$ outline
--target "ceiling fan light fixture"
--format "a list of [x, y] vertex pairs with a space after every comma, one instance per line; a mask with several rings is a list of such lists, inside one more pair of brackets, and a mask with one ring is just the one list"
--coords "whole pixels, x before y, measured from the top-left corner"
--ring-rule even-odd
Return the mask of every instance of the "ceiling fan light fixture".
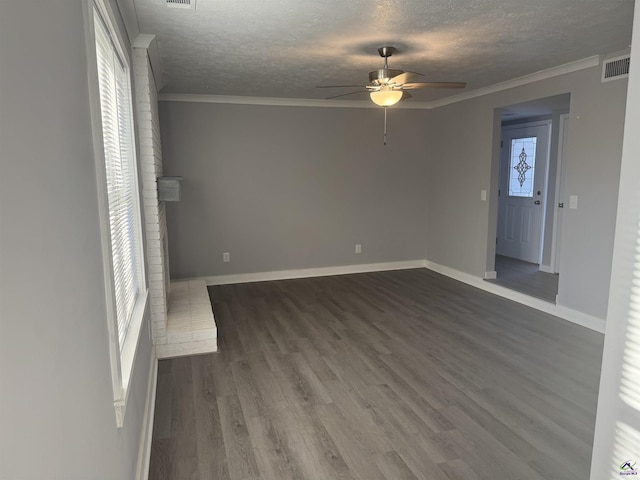
[[402, 90], [379, 90], [377, 91], [371, 91], [370, 96], [371, 100], [376, 104], [380, 106], [386, 107], [394, 105], [400, 101], [403, 95]]

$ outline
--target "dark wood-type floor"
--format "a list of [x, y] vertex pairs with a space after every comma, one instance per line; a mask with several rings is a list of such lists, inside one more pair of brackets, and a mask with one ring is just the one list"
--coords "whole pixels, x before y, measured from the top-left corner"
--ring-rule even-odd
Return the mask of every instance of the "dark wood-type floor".
[[210, 294], [219, 330], [220, 353], [160, 361], [150, 471], [150, 479], [317, 480], [344, 479], [374, 480], [517, 479], [588, 479], [603, 336], [594, 332], [451, 280], [425, 269], [210, 287]]
[[539, 270], [539, 265], [500, 255], [496, 255], [495, 260], [495, 269], [497, 274], [497, 278], [490, 281], [525, 294], [536, 297], [555, 304], [558, 291], [559, 274], [554, 274], [546, 273]]

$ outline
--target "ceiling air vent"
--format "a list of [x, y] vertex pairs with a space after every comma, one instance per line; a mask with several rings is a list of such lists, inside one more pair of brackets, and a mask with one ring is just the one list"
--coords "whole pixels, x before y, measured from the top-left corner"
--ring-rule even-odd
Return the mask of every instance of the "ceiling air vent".
[[167, 7], [174, 8], [191, 9], [195, 9], [196, 0], [166, 0], [166, 3]]
[[603, 82], [620, 79], [628, 77], [630, 62], [630, 55], [619, 56], [603, 60], [602, 81]]

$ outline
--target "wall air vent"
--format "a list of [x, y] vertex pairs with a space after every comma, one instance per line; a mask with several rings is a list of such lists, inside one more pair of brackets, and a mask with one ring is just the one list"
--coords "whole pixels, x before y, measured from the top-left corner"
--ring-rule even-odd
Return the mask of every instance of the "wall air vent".
[[196, 1], [197, 0], [166, 0], [166, 3], [167, 7], [173, 8], [190, 9], [195, 9]]
[[603, 60], [602, 81], [603, 82], [620, 79], [628, 77], [630, 62], [630, 55], [623, 55]]

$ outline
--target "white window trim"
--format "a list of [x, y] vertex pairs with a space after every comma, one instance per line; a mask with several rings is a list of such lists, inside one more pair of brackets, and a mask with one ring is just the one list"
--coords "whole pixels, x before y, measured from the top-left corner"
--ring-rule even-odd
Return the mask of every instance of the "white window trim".
[[[145, 268], [145, 252], [143, 242], [143, 233], [141, 221], [143, 213], [140, 199], [139, 180], [135, 142], [136, 132], [133, 114], [133, 105], [130, 106], [132, 137], [134, 142], [133, 151], [136, 166], [135, 173], [135, 192], [138, 214], [136, 220], [138, 232], [140, 273], [139, 293], [134, 307], [130, 324], [123, 348], [119, 344], [113, 273], [112, 268], [108, 205], [100, 97], [98, 80], [96, 46], [94, 22], [94, 8], [97, 8], [106, 23], [119, 54], [125, 62], [131, 80], [130, 57], [121, 46], [126, 44], [119, 29], [115, 28], [114, 14], [104, 0], [85, 0], [84, 7], [86, 47], [88, 63], [88, 76], [89, 98], [92, 121], [93, 143], [98, 193], [98, 200], [105, 289], [110, 361], [116, 423], [118, 428], [123, 427], [126, 409], [142, 326], [145, 317], [149, 314], [148, 309], [149, 299]], [[133, 84], [130, 82], [130, 92], [133, 97]]]

